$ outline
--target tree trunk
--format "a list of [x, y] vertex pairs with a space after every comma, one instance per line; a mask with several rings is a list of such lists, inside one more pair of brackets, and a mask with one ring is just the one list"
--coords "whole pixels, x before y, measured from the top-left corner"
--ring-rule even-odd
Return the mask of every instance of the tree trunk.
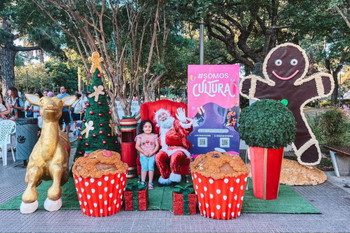
[[333, 72], [332, 73], [333, 78], [334, 80], [334, 90], [331, 96], [331, 104], [334, 106], [336, 106], [338, 103], [339, 87], [338, 78], [337, 79], [338, 74], [339, 73], [335, 71]]
[[9, 87], [13, 87], [15, 82], [14, 63], [15, 65], [15, 56], [17, 52], [16, 50], [12, 49], [7, 46], [5, 46], [5, 47], [1, 49], [0, 54], [1, 72], [2, 80], [2, 93], [4, 97]]
[[341, 70], [343, 67], [343, 65], [342, 64], [338, 64], [336, 68], [332, 73], [333, 78], [334, 80], [335, 86], [334, 90], [332, 94], [331, 101], [332, 99], [332, 105], [336, 106], [339, 102], [339, 100], [338, 98], [340, 93], [339, 92], [339, 86], [342, 84], [338, 82], [338, 75]]

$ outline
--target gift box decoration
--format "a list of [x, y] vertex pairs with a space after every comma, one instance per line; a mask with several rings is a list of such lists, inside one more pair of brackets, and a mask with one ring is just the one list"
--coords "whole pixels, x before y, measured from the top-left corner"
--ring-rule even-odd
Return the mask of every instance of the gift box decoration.
[[146, 211], [147, 209], [147, 187], [146, 185], [138, 184], [127, 184], [126, 189], [124, 193], [124, 197], [125, 209], [127, 211], [137, 210], [142, 211]]
[[193, 185], [187, 185], [183, 186], [179, 185], [175, 185], [173, 191], [173, 205], [174, 215], [195, 215], [196, 213], [196, 198], [195, 189], [194, 191]]

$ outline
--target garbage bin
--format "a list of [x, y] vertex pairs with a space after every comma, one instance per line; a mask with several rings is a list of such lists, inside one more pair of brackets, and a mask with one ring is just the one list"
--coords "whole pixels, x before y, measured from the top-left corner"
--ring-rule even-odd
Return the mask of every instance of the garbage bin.
[[16, 139], [17, 143], [16, 150], [16, 160], [29, 160], [29, 157], [38, 139], [37, 132], [38, 134], [38, 119], [36, 118], [18, 118], [15, 120], [16, 124]]

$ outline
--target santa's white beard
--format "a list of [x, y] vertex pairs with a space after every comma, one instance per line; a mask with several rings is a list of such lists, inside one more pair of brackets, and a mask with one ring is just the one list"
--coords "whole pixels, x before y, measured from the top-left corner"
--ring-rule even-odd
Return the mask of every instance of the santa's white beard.
[[172, 128], [173, 124], [175, 120], [175, 118], [173, 117], [168, 117], [167, 120], [163, 121], [159, 121], [160, 128], [164, 129], [168, 129]]

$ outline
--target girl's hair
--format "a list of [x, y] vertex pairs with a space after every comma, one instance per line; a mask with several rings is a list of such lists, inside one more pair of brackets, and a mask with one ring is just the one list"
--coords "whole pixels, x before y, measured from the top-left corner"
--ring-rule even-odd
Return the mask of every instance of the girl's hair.
[[16, 87], [10, 87], [9, 90], [11, 90], [11, 96], [15, 98], [20, 96], [18, 96], [18, 91]]
[[2, 105], [6, 106], [5, 103], [2, 93], [0, 91], [1, 101], [2, 101], [1, 104], [4, 104]]
[[42, 95], [41, 91], [35, 91], [34, 94], [38, 94], [40, 99], [41, 98], [43, 97], [43, 93]]
[[152, 133], [154, 133], [154, 125], [152, 121], [150, 120], [144, 120], [140, 123], [139, 130], [139, 134], [140, 134], [144, 133], [143, 128], [144, 126], [147, 122], [151, 124], [152, 128]]

